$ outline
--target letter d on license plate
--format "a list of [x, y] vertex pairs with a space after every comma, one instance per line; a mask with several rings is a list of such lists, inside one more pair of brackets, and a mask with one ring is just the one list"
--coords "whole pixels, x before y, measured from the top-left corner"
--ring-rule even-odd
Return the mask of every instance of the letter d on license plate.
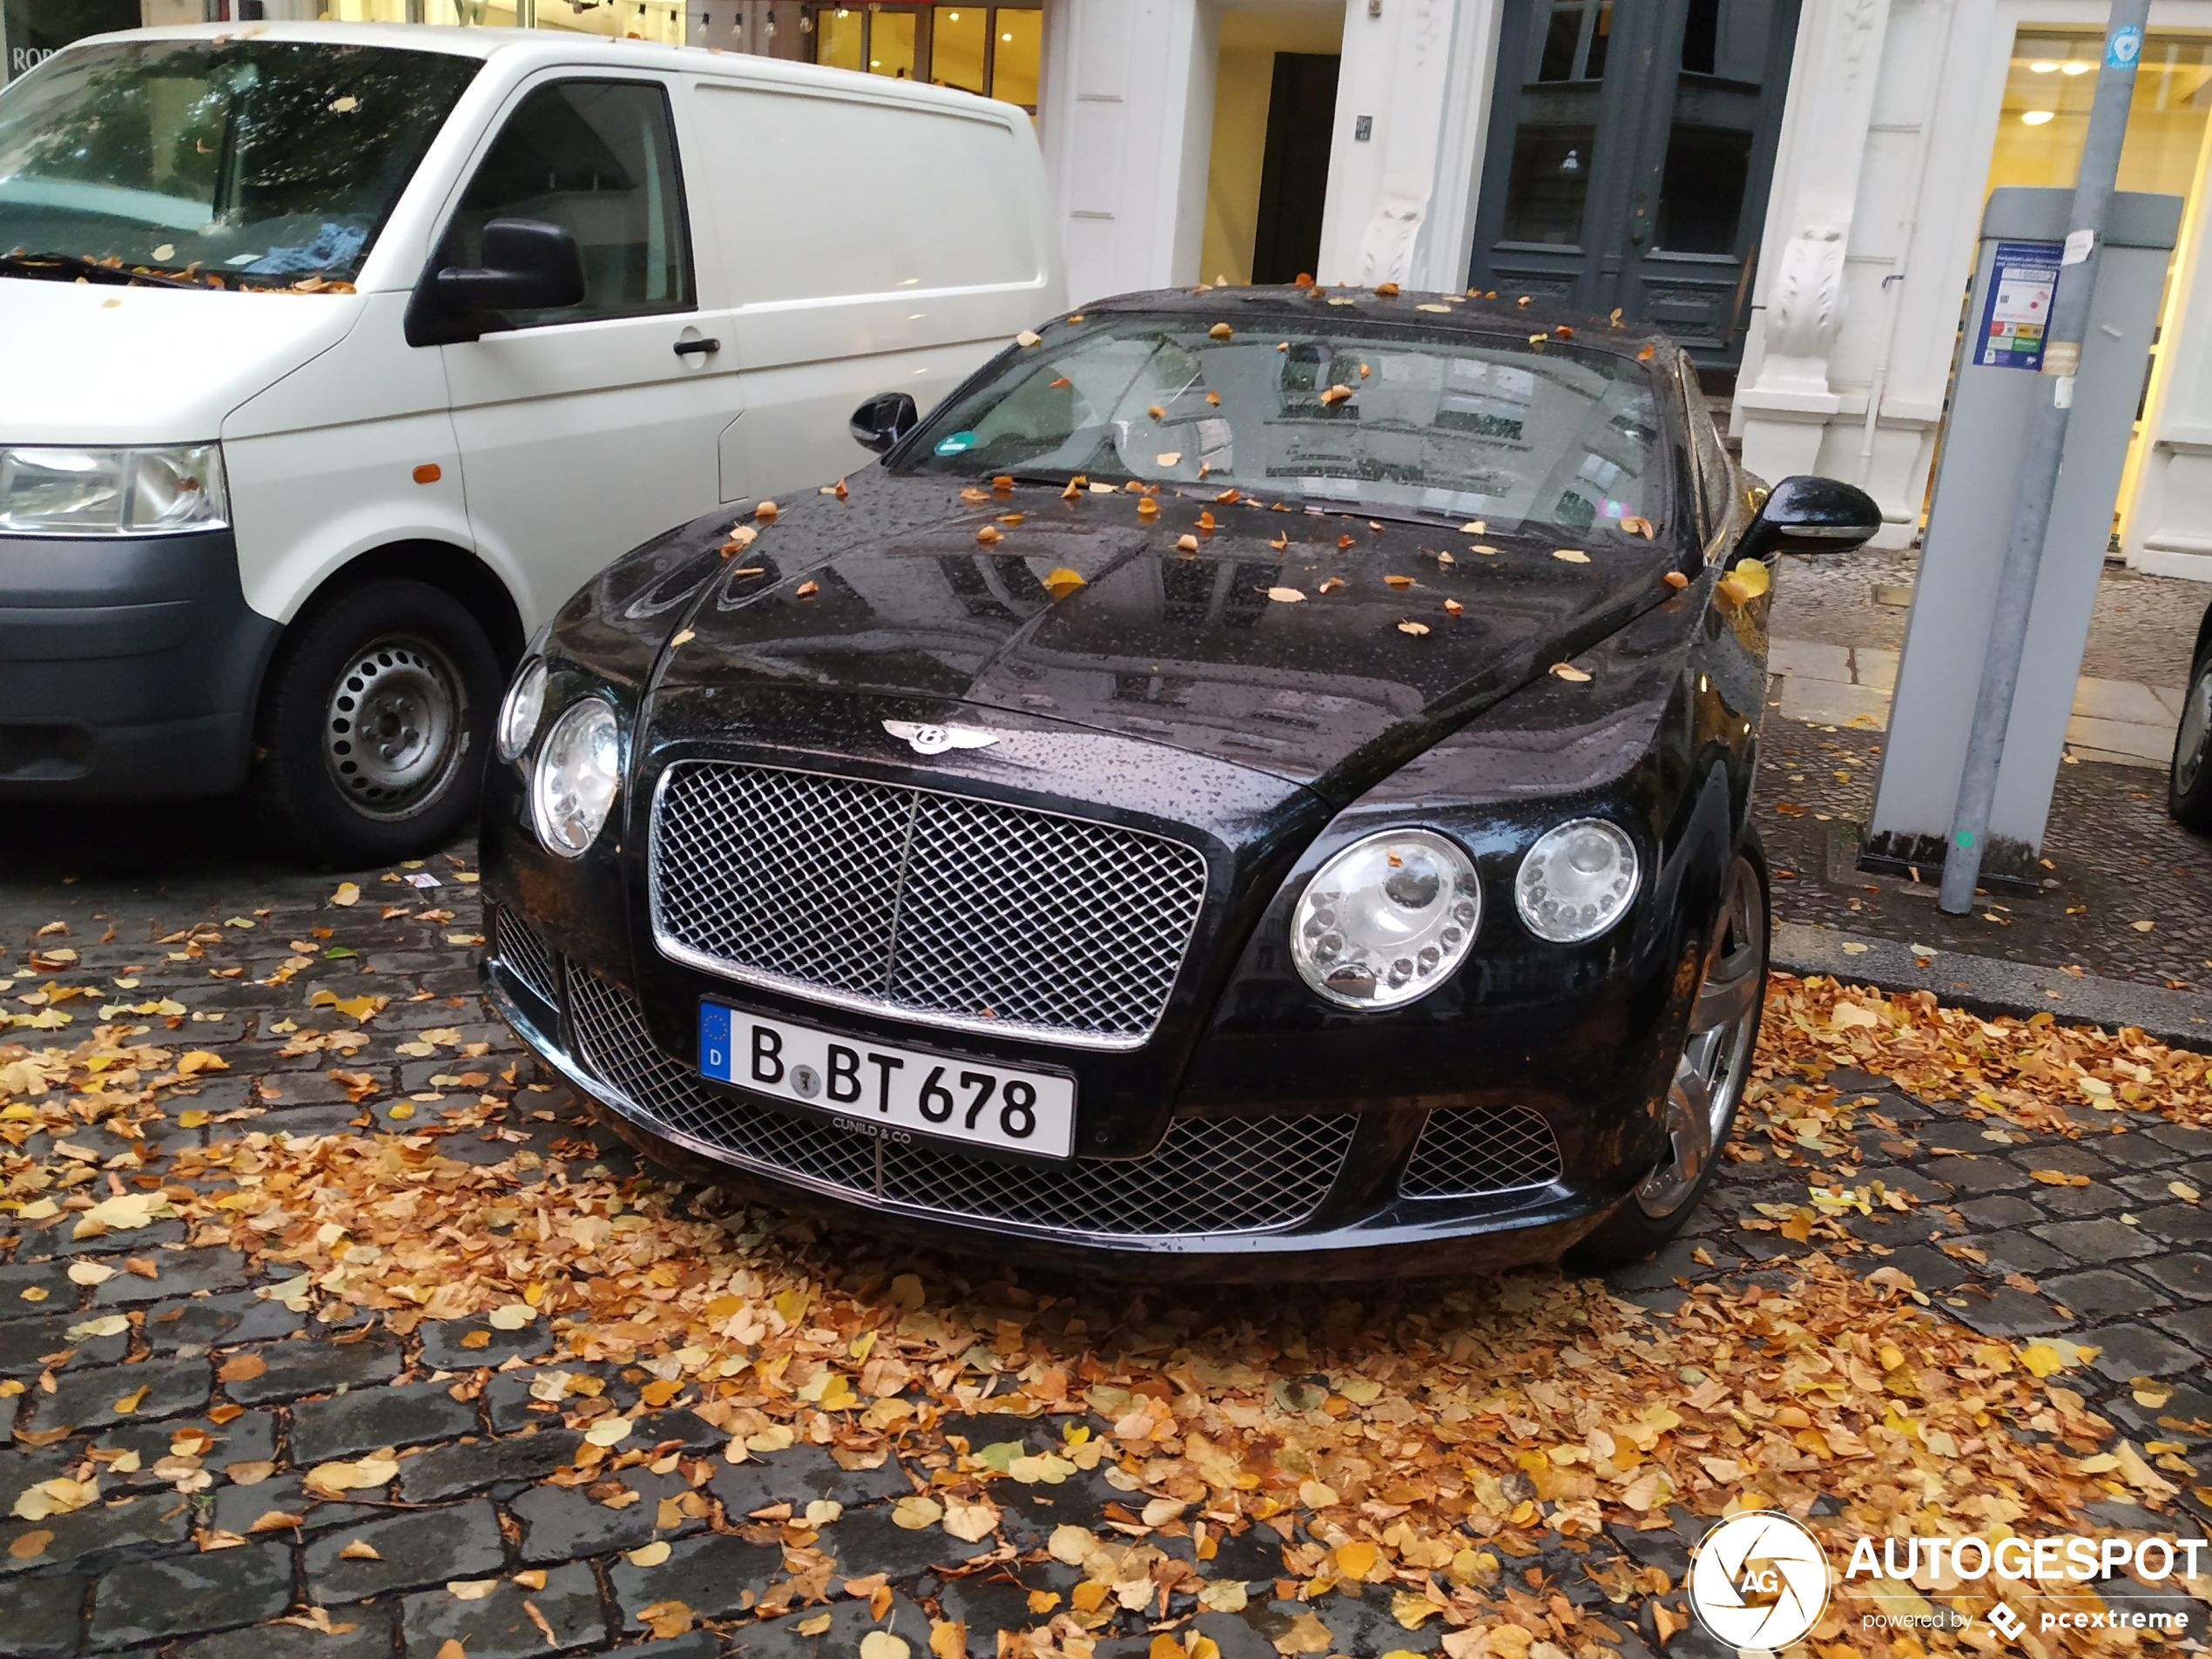
[[699, 1066], [702, 1075], [787, 1103], [832, 1115], [853, 1130], [902, 1139], [918, 1135], [1053, 1157], [1070, 1157], [1074, 1139], [1075, 1087], [1073, 1079], [1062, 1074], [1026, 1070], [840, 1035], [710, 1001], [700, 1006]]

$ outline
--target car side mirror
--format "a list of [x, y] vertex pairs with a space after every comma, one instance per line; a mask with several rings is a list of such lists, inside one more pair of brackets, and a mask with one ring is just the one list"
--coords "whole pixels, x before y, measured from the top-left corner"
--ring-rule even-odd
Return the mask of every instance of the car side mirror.
[[919, 423], [919, 411], [914, 398], [904, 391], [880, 394], [859, 406], [850, 418], [849, 429], [853, 439], [862, 446], [879, 454], [886, 453]]
[[434, 269], [418, 287], [407, 314], [407, 337], [411, 344], [455, 343], [475, 339], [496, 325], [484, 314], [557, 309], [580, 305], [586, 295], [582, 255], [574, 236], [564, 227], [549, 222], [521, 219], [496, 219], [483, 226], [481, 265], [474, 267], [447, 266]]
[[1818, 475], [1799, 475], [1785, 478], [1773, 487], [1739, 543], [1737, 555], [1769, 560], [1785, 551], [1804, 554], [1847, 551], [1863, 545], [1879, 531], [1883, 523], [1879, 507], [1868, 494], [1857, 487]]

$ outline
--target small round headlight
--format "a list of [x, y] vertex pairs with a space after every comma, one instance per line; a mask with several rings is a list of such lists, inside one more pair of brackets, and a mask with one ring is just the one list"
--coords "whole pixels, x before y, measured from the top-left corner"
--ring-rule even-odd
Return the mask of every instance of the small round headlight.
[[597, 839], [611, 809], [621, 780], [617, 719], [610, 705], [595, 696], [579, 700], [559, 717], [541, 747], [533, 776], [532, 801], [535, 824], [541, 843], [550, 851], [564, 857], [580, 856]]
[[1554, 943], [1575, 943], [1595, 939], [1616, 924], [1632, 905], [1638, 884], [1638, 860], [1633, 842], [1619, 826], [1601, 819], [1582, 819], [1558, 825], [1541, 837], [1524, 857], [1515, 883], [1516, 908], [1532, 934]]
[[543, 714], [548, 677], [543, 659], [533, 657], [523, 665], [507, 691], [499, 712], [496, 742], [501, 759], [510, 764], [521, 757], [535, 735]]
[[1481, 916], [1480, 887], [1474, 863], [1460, 846], [1435, 832], [1410, 828], [1372, 835], [1334, 854], [1313, 876], [1293, 909], [1291, 952], [1300, 974], [1318, 995], [1341, 1006], [1369, 1009], [1403, 1006], [1433, 991], [1454, 972], [1470, 950]]

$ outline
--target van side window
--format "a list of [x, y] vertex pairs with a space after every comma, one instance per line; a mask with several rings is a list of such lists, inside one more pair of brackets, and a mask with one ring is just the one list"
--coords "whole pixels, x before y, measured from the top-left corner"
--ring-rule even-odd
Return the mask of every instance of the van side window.
[[445, 263], [478, 265], [483, 226], [496, 218], [549, 221], [570, 231], [578, 244], [586, 280], [582, 305], [509, 317], [518, 327], [689, 310], [695, 305], [691, 258], [671, 117], [665, 92], [658, 84], [645, 82], [571, 80], [538, 87], [514, 111], [469, 185], [444, 239]]

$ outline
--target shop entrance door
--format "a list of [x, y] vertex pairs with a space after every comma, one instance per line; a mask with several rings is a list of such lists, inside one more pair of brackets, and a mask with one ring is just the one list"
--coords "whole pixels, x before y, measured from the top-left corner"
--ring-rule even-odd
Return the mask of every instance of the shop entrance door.
[[1505, 10], [1469, 283], [1476, 287], [1548, 297], [1596, 314], [1619, 309], [1669, 329], [1705, 368], [1730, 369], [1738, 362], [1798, 15], [1798, 0], [1510, 0]]

